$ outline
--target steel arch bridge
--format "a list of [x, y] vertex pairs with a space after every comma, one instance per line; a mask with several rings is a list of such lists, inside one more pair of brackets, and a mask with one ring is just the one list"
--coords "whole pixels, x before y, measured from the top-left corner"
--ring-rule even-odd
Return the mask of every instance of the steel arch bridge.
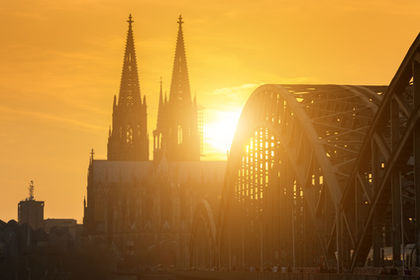
[[[211, 211], [203, 205], [193, 225], [190, 262], [193, 267], [215, 267], [226, 270], [261, 270], [272, 265], [300, 267], [324, 266], [342, 271], [354, 270], [365, 265], [380, 266], [390, 263], [401, 267], [403, 261], [412, 265], [420, 261], [419, 250], [406, 251], [409, 246], [420, 248], [420, 217], [420, 189], [420, 37], [418, 36], [412, 45], [389, 86], [309, 85], [265, 85], [256, 89], [244, 106], [230, 152], [217, 222], [217, 227], [214, 231]], [[207, 241], [201, 240], [204, 235]]]

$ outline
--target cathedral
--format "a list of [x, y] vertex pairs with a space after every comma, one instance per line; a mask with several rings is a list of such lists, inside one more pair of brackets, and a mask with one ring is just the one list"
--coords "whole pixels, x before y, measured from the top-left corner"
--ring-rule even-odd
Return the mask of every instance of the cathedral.
[[198, 126], [196, 98], [191, 96], [183, 31], [183, 21], [181, 16], [177, 19], [178, 30], [169, 96], [164, 96], [161, 82], [159, 93], [159, 103], [156, 127], [153, 132], [153, 159], [149, 160], [149, 134], [147, 130], [147, 105], [145, 96], [141, 94], [134, 41], [133, 20], [130, 14], [128, 22], [128, 28], [119, 94], [114, 96], [113, 103], [112, 122], [109, 132], [107, 151], [107, 159], [97, 159], [91, 154], [88, 171], [87, 188], [87, 198], [84, 202], [84, 234], [91, 240], [98, 240], [113, 250], [119, 259], [134, 266], [138, 269], [149, 269], [157, 265], [167, 268], [185, 268], [189, 266], [189, 247], [194, 211], [197, 206], [203, 203], [214, 211], [218, 210], [226, 163], [225, 161], [200, 161], [200, 135]]

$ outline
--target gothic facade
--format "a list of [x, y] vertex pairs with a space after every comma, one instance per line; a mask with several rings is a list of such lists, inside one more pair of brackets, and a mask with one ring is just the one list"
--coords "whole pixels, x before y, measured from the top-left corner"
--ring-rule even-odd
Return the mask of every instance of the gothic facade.
[[153, 133], [153, 160], [148, 159], [148, 144], [146, 103], [145, 98], [141, 99], [134, 45], [132, 19], [130, 15], [119, 97], [114, 99], [112, 122], [108, 143], [108, 160], [95, 159], [92, 152], [88, 171], [87, 200], [84, 204], [84, 233], [90, 238], [101, 240], [115, 251], [115, 255], [138, 268], [152, 267], [159, 264], [168, 267], [185, 267], [189, 265], [189, 246], [194, 209], [200, 202], [205, 201], [216, 210], [219, 202], [219, 196], [223, 184], [226, 161], [200, 161], [200, 140], [197, 119], [197, 102], [191, 98], [181, 16], [178, 21], [178, 33], [169, 99], [163, 96], [162, 85], [160, 89], [158, 115], [156, 128]]

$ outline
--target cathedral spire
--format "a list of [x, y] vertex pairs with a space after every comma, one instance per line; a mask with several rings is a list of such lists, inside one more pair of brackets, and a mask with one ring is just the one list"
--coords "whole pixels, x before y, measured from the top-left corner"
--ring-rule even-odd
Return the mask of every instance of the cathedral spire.
[[160, 79], [160, 83], [159, 100], [158, 110], [157, 121], [157, 126], [160, 127], [160, 124], [161, 126], [163, 115], [162, 117], [163, 112], [163, 108], [165, 100], [164, 102], [163, 97], [163, 91], [162, 80], [162, 76]]
[[183, 22], [181, 14], [177, 20], [178, 26], [178, 32], [176, 46], [174, 61], [172, 79], [170, 91], [170, 98], [169, 96], [171, 102], [184, 101], [191, 102], [191, 98], [186, 57], [182, 26]]
[[171, 84], [168, 102], [166, 94], [163, 98], [162, 86], [160, 90], [158, 117], [156, 130], [154, 132], [154, 159], [159, 161], [166, 157], [170, 161], [196, 161], [200, 160], [200, 137], [197, 122], [197, 106], [193, 104], [190, 88], [183, 33], [183, 20], [181, 14], [178, 19], [178, 30], [175, 53]]
[[132, 20], [132, 16], [130, 12], [129, 16], [129, 20], [127, 21], [129, 24], [129, 29], [133, 28], [132, 27], [132, 23], [135, 21]]
[[147, 122], [147, 108], [145, 94], [142, 102], [141, 98], [135, 50], [133, 31], [133, 19], [131, 13], [128, 18], [128, 29], [125, 48], [120, 87], [118, 98], [114, 95], [112, 122], [112, 126], [110, 134], [108, 138], [108, 160], [130, 160], [139, 161], [148, 160], [148, 145]]
[[162, 77], [160, 77], [160, 86], [159, 101], [159, 105], [163, 103], [163, 96], [162, 81]]
[[141, 103], [139, 82], [138, 75], [136, 58], [134, 42], [133, 33], [133, 21], [131, 13], [127, 21], [129, 25], [127, 35], [125, 50], [123, 65], [118, 103], [120, 105], [124, 105], [128, 106], [133, 105], [137, 103]]
[[159, 123], [159, 122], [162, 117], [163, 111], [163, 107], [166, 102], [167, 101], [163, 99], [163, 86], [162, 77], [160, 77], [160, 84], [159, 97], [158, 114], [158, 125]]

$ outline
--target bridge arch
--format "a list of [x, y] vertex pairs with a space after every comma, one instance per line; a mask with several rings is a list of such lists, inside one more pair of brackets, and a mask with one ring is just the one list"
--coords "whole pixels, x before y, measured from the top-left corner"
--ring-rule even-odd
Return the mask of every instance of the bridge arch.
[[[373, 118], [385, 87], [368, 87], [325, 85], [264, 85], [254, 91], [244, 107], [232, 145], [227, 168], [218, 223], [218, 234], [217, 238], [220, 261], [231, 269], [254, 267], [260, 269], [277, 264], [284, 266], [320, 264], [321, 258], [331, 258], [332, 254], [328, 243], [335, 223], [338, 218], [337, 213], [346, 179], [361, 146], [363, 138]], [[320, 251], [322, 256], [316, 260], [308, 258], [308, 250]], [[311, 240], [305, 229], [313, 228], [318, 240]]]
[[[264, 85], [255, 90], [244, 106], [229, 155], [217, 224], [214, 253], [219, 270], [262, 270], [274, 266], [290, 266], [303, 267], [325, 266], [342, 270], [353, 270], [368, 264], [378, 266], [390, 264], [401, 266], [404, 244], [410, 243], [410, 248], [420, 248], [420, 194], [420, 156], [420, 35], [412, 45], [389, 86], [309, 85]], [[414, 265], [420, 268], [420, 249], [408, 254], [416, 256]]]
[[216, 265], [216, 225], [212, 209], [207, 200], [202, 200], [196, 207], [192, 223], [192, 229], [190, 243], [190, 268], [197, 270], [206, 270], [213, 269]]

